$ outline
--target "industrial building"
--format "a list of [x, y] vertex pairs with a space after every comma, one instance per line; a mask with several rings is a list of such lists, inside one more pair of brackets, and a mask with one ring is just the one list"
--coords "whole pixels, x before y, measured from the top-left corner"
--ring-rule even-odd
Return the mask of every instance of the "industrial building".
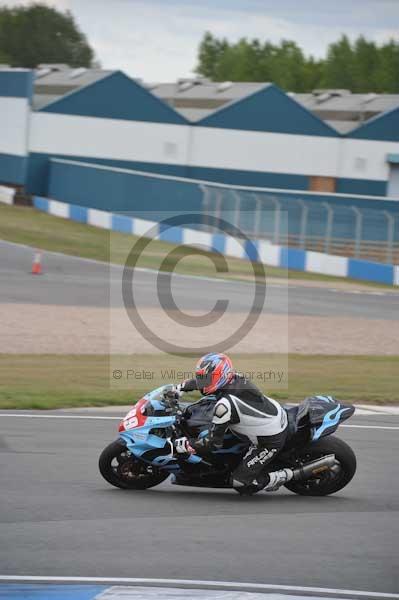
[[[69, 69], [64, 65], [42, 65], [39, 70], [0, 69], [1, 136], [0, 147], [0, 182], [25, 186], [28, 193], [47, 195], [49, 189], [50, 159], [60, 158], [194, 179], [249, 186], [333, 193], [399, 197], [399, 102], [396, 96], [359, 97], [343, 90], [301, 95], [286, 94], [273, 84], [246, 83], [240, 84], [184, 81], [177, 84], [145, 85], [118, 71]], [[354, 125], [347, 133], [342, 133], [342, 123]]]

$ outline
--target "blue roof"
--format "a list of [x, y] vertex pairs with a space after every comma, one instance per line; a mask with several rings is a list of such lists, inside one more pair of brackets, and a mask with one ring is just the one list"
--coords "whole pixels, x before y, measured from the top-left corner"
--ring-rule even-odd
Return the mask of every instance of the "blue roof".
[[399, 141], [399, 107], [397, 107], [378, 115], [347, 134], [347, 137], [358, 139], [363, 139], [395, 142]]
[[116, 71], [104, 78], [70, 93], [42, 108], [40, 112], [74, 115], [125, 120], [153, 122], [175, 124], [188, 124], [187, 120], [162, 101], [156, 97], [135, 81], [120, 71]]
[[273, 84], [266, 84], [264, 88], [250, 95], [227, 104], [201, 120], [197, 122], [197, 126], [221, 128], [236, 130], [256, 131], [278, 133], [335, 137], [340, 137], [339, 133], [305, 108]]

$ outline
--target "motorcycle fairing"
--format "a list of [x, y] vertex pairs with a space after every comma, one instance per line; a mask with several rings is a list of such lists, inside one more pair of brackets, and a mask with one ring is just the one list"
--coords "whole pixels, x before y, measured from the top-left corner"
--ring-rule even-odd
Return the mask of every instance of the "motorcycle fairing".
[[340, 422], [346, 419], [351, 416], [354, 412], [354, 407], [348, 406], [341, 406], [341, 404], [337, 404], [337, 405], [324, 415], [321, 425], [317, 427], [313, 427], [311, 431], [312, 435], [312, 441], [316, 441], [321, 437], [329, 435], [333, 433], [337, 428]]
[[339, 423], [352, 416], [355, 410], [354, 407], [338, 403], [332, 396], [315, 396], [306, 399], [299, 407], [297, 418], [297, 424], [298, 428], [303, 427], [307, 420], [310, 426], [311, 440], [316, 441], [322, 437], [332, 434], [337, 428]]
[[[161, 387], [147, 394], [132, 408], [121, 422], [118, 433], [130, 452], [138, 458], [162, 468], [177, 472], [180, 468], [181, 461], [193, 464], [203, 463], [203, 459], [196, 454], [182, 458], [176, 459], [170, 439], [171, 432], [166, 430], [173, 427], [176, 421], [176, 417], [170, 414], [162, 401], [163, 388]], [[208, 427], [213, 414], [215, 398], [207, 397], [192, 405], [187, 406], [185, 410], [186, 416], [190, 424], [190, 429], [195, 436], [204, 437], [208, 432], [209, 428], [204, 429], [205, 423]], [[249, 443], [241, 440], [231, 432], [226, 432], [223, 448], [211, 452], [216, 457], [238, 456], [244, 453]], [[162, 434], [153, 433], [158, 429], [165, 430]]]
[[121, 422], [119, 428], [119, 433], [120, 437], [125, 443], [128, 450], [139, 459], [147, 452], [151, 451], [156, 451], [148, 462], [160, 467], [175, 469], [179, 468], [177, 461], [173, 456], [174, 452], [172, 443], [168, 438], [168, 432], [164, 431], [159, 436], [159, 430], [167, 430], [174, 426], [176, 418], [173, 414], [166, 414], [168, 411], [166, 406], [161, 401], [163, 388], [159, 388], [146, 395], [132, 408]]

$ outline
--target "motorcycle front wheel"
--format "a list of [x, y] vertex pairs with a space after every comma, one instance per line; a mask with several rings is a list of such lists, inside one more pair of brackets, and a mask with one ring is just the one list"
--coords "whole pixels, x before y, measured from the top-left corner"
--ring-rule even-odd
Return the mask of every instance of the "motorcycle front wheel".
[[170, 474], [151, 465], [140, 461], [134, 455], [128, 451], [125, 444], [118, 439], [107, 446], [102, 452], [99, 459], [99, 470], [104, 479], [113, 486], [124, 489], [144, 490], [154, 487], [167, 479]]
[[306, 463], [330, 454], [335, 454], [336, 464], [332, 467], [316, 476], [304, 481], [296, 481], [292, 480], [284, 486], [294, 493], [305, 496], [324, 496], [333, 494], [344, 488], [352, 479], [356, 471], [356, 457], [350, 446], [342, 440], [333, 436], [329, 436], [322, 439], [296, 451], [296, 461], [295, 466], [299, 466]]

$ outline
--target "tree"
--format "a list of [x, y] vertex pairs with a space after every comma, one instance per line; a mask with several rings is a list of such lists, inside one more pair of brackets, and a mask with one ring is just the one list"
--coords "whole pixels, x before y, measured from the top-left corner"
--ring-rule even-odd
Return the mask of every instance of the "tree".
[[205, 77], [217, 80], [217, 70], [219, 66], [220, 57], [228, 50], [228, 44], [226, 40], [217, 40], [210, 32], [206, 32], [199, 46], [199, 64], [197, 68], [197, 72]]
[[353, 65], [353, 80], [351, 89], [355, 92], [362, 93], [367, 92], [370, 88], [374, 91], [378, 91], [379, 71], [379, 52], [375, 43], [371, 41], [367, 41], [362, 35], [355, 42], [354, 46]]
[[79, 29], [70, 11], [62, 13], [45, 5], [37, 4], [13, 8], [0, 8], [0, 56], [7, 56], [7, 62], [13, 67], [35, 68], [41, 63], [64, 63], [74, 67], [90, 67], [94, 58], [94, 53], [87, 41], [86, 37]]
[[248, 40], [244, 38], [233, 44], [224, 39], [219, 40], [207, 31], [200, 46], [197, 72], [214, 80], [274, 82], [286, 91], [301, 92], [308, 92], [318, 88], [343, 88], [360, 93], [374, 92], [399, 93], [399, 43], [393, 40], [380, 47], [361, 36], [352, 43], [345, 34], [336, 42], [329, 45], [326, 58], [317, 60], [312, 57], [306, 57], [300, 47], [294, 41], [282, 40], [277, 46], [267, 41], [262, 44], [258, 39]]
[[399, 93], [399, 43], [397, 43], [393, 40], [389, 40], [391, 41], [380, 48], [379, 55], [378, 79], [379, 89], [378, 91], [382, 92]]
[[305, 70], [305, 59], [302, 51], [294, 41], [283, 40], [278, 48], [277, 46], [274, 53], [274, 59], [272, 63], [272, 81], [287, 91], [296, 91], [301, 92], [306, 91]]
[[8, 64], [10, 63], [10, 59], [9, 56], [0, 49], [0, 64]]
[[333, 88], [340, 88], [351, 89], [353, 85], [353, 79], [354, 53], [350, 41], [344, 34], [337, 42], [330, 44], [328, 50], [324, 68], [324, 73], [320, 87]]

